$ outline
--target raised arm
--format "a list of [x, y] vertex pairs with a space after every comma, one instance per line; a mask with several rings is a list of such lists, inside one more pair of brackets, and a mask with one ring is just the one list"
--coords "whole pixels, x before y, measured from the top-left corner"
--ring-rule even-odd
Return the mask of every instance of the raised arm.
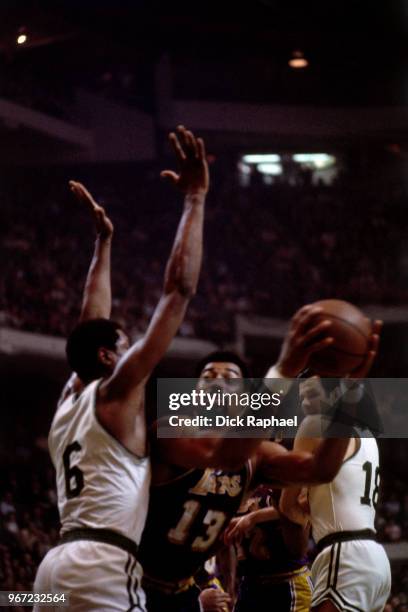
[[[79, 322], [100, 318], [109, 318], [111, 311], [111, 245], [114, 228], [103, 207], [97, 204], [90, 193], [81, 183], [71, 180], [69, 185], [72, 192], [80, 204], [88, 208], [92, 216], [96, 232], [96, 238], [93, 256], [89, 268], [83, 293]], [[72, 374], [65, 386], [60, 397], [59, 404], [71, 394], [80, 391], [83, 385], [77, 374]]]
[[109, 318], [111, 311], [111, 246], [113, 231], [113, 225], [111, 221], [107, 216], [104, 208], [97, 204], [90, 193], [81, 183], [74, 181], [70, 181], [69, 185], [71, 190], [79, 202], [88, 208], [92, 215], [96, 231], [96, 238], [94, 252], [88, 273], [84, 289], [80, 318], [80, 322], [97, 318]]
[[197, 287], [202, 256], [202, 241], [205, 197], [209, 186], [208, 168], [203, 140], [195, 138], [191, 132], [179, 125], [177, 134], [171, 133], [169, 138], [175, 153], [179, 166], [179, 173], [167, 170], [162, 173], [162, 177], [166, 178], [184, 193], [184, 202], [183, 211], [171, 253], [167, 264], [162, 295], [156, 308], [146, 333], [144, 337], [130, 348], [119, 362], [111, 378], [102, 384], [100, 390], [100, 398], [103, 403], [109, 404], [131, 399], [138, 391], [138, 387], [152, 371], [164, 355], [177, 332], [184, 317], [187, 306]]

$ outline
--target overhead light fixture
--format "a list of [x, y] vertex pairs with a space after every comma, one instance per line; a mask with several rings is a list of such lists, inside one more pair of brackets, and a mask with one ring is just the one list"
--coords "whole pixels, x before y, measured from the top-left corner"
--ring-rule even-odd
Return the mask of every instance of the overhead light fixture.
[[303, 164], [307, 164], [317, 169], [322, 169], [327, 168], [333, 166], [336, 162], [336, 157], [325, 153], [299, 153], [293, 155], [293, 160], [298, 163]]
[[308, 60], [305, 58], [303, 52], [299, 50], [295, 50], [294, 52], [293, 50], [292, 56], [290, 59], [288, 63], [291, 68], [297, 69], [306, 68], [309, 64]]
[[16, 41], [18, 45], [22, 45], [26, 43], [27, 41], [27, 37], [26, 28], [24, 27], [20, 27], [18, 31]]
[[247, 154], [242, 157], [243, 162], [248, 164], [271, 163], [275, 163], [280, 162], [281, 158], [279, 154]]
[[257, 170], [261, 173], [263, 174], [276, 176], [282, 174], [282, 168], [281, 164], [277, 163], [261, 163], [257, 165]]

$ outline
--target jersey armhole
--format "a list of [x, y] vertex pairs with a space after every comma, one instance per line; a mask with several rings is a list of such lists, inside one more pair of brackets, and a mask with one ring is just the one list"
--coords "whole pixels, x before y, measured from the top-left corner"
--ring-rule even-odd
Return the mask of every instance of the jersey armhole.
[[357, 443], [353, 453], [343, 461], [343, 465], [344, 464], [352, 459], [357, 455], [361, 448], [361, 438], [359, 437], [357, 437], [353, 439], [355, 439]]

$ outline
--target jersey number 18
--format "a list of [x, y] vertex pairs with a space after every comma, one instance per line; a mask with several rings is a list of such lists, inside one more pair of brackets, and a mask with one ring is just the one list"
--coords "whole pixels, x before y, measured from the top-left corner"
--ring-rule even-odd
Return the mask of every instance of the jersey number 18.
[[375, 509], [378, 501], [379, 487], [379, 479], [380, 475], [378, 465], [375, 470], [374, 487], [371, 498], [372, 477], [373, 467], [371, 461], [366, 461], [362, 466], [362, 468], [365, 473], [365, 482], [364, 495], [360, 499], [361, 504], [371, 506], [371, 503]]

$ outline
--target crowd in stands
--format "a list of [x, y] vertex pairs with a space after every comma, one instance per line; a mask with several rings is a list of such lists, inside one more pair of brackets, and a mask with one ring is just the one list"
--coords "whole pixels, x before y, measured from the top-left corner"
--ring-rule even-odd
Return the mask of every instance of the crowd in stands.
[[46, 453], [30, 446], [20, 446], [17, 450], [16, 460], [11, 467], [4, 462], [0, 471], [0, 584], [2, 590], [19, 591], [31, 591], [34, 578], [39, 563], [48, 550], [57, 543], [59, 535], [59, 524], [55, 490], [54, 473]]
[[[212, 188], [209, 195], [205, 233], [205, 256], [198, 294], [193, 301], [180, 331], [181, 335], [205, 338], [221, 343], [233, 339], [236, 314], [252, 314], [288, 318], [302, 304], [326, 297], [341, 297], [362, 306], [367, 303], [404, 304], [408, 298], [408, 259], [405, 248], [405, 210], [407, 199], [402, 189], [383, 190], [352, 189], [349, 184], [292, 186], [285, 184], [265, 185], [260, 180], [245, 188], [240, 186], [232, 168], [223, 171], [214, 167]], [[19, 329], [65, 336], [77, 318], [81, 292], [92, 250], [93, 236], [90, 220], [68, 191], [67, 180], [72, 177], [84, 180], [99, 201], [105, 205], [114, 222], [113, 275], [114, 315], [133, 333], [143, 333], [160, 294], [163, 272], [181, 209], [181, 197], [158, 181], [158, 168], [144, 166], [118, 170], [113, 167], [99, 169], [22, 171], [0, 179], [2, 233], [0, 243], [3, 271], [0, 287], [0, 323]]]
[[408, 566], [406, 563], [393, 568], [392, 579], [392, 589], [390, 598], [383, 612], [408, 612]]

